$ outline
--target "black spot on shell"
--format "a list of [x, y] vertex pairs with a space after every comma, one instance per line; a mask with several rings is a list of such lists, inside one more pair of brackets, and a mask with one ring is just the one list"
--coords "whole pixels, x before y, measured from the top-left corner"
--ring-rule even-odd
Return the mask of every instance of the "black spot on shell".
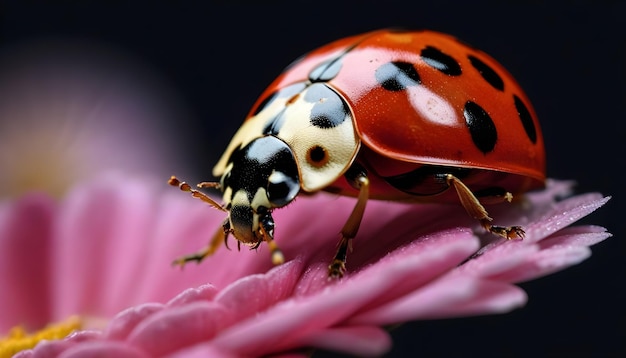
[[494, 122], [485, 110], [477, 104], [469, 100], [465, 105], [463, 113], [473, 141], [477, 148], [484, 153], [487, 153], [493, 150], [497, 141], [497, 132]]
[[522, 100], [518, 96], [514, 95], [514, 100], [515, 104], [518, 114], [526, 133], [528, 137], [532, 143], [536, 143], [537, 139], [537, 135], [536, 130], [533, 119], [528, 109]]
[[307, 162], [311, 165], [315, 167], [320, 168], [327, 164], [329, 160], [329, 156], [327, 150], [323, 147], [319, 145], [315, 145], [307, 150]]
[[304, 82], [296, 83], [276, 91], [267, 96], [255, 109], [252, 115], [253, 117], [262, 111], [277, 98], [291, 97], [305, 89], [306, 85], [305, 81]]
[[262, 131], [263, 135], [277, 135], [279, 132], [285, 121], [284, 110], [283, 108], [276, 116], [275, 116], [270, 119], [265, 125]]
[[392, 62], [381, 65], [375, 72], [375, 77], [384, 89], [391, 91], [400, 91], [409, 86], [416, 85], [421, 83], [419, 75], [412, 63], [402, 62]]
[[312, 82], [320, 82], [329, 81], [333, 79], [337, 75], [341, 69], [342, 65], [342, 57], [337, 57], [323, 62], [314, 68], [309, 74], [309, 80]]
[[252, 115], [255, 116], [259, 113], [270, 103], [277, 97], [277, 93], [279, 92], [273, 92], [268, 96], [257, 106]]
[[305, 82], [299, 82], [285, 87], [278, 91], [278, 97], [282, 98], [289, 97], [289, 98], [301, 92], [307, 87], [307, 83]]
[[420, 54], [423, 60], [430, 66], [434, 68], [447, 75], [454, 76], [461, 75], [462, 71], [460, 66], [457, 60], [450, 56], [444, 53], [440, 50], [432, 46], [428, 46], [422, 50]]
[[326, 150], [322, 147], [318, 145], [316, 145], [309, 150], [309, 156], [311, 160], [312, 161], [318, 163], [323, 161], [326, 157]]
[[479, 59], [471, 55], [468, 56], [468, 57], [472, 65], [491, 86], [500, 91], [504, 91], [504, 83], [501, 77], [497, 73], [497, 72], [488, 65]]
[[314, 83], [309, 88], [305, 94], [304, 99], [309, 102], [315, 104], [311, 110], [311, 116], [310, 120], [311, 124], [320, 128], [332, 128], [337, 126], [344, 122], [349, 112], [349, 108], [342, 98], [334, 91], [322, 83]]

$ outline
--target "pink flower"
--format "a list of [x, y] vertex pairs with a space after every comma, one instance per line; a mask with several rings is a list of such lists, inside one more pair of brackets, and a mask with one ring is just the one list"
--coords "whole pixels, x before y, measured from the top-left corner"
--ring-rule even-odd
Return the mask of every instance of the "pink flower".
[[0, 197], [14, 197], [33, 190], [43, 190], [59, 197], [74, 184], [97, 176], [112, 169], [143, 175], [148, 174], [161, 177], [170, 175], [171, 171], [184, 172], [183, 163], [172, 149], [181, 145], [172, 133], [188, 115], [182, 111], [174, 91], [168, 89], [157, 77], [131, 58], [92, 41], [59, 40], [37, 40], [3, 48], [0, 59]]
[[437, 205], [413, 205], [371, 201], [347, 264], [347, 276], [337, 281], [327, 280], [327, 266], [334, 252], [339, 230], [352, 207], [354, 199], [322, 194], [309, 198], [301, 198], [287, 208], [275, 212], [277, 241], [289, 261], [273, 268], [265, 244], [255, 252], [221, 250], [204, 262], [178, 271], [169, 265], [172, 259], [203, 246], [223, 219], [222, 214], [173, 190], [166, 193], [163, 185], [111, 176], [75, 189], [59, 204], [36, 194], [0, 206], [0, 278], [15, 294], [0, 296], [0, 331], [19, 324], [35, 329], [73, 314], [108, 321], [102, 329], [78, 331], [66, 339], [40, 343], [35, 349], [22, 352], [20, 357], [56, 356], [66, 358], [91, 354], [137, 357], [159, 356], [176, 357], [236, 356], [278, 354], [300, 356], [309, 348], [320, 348], [360, 355], [380, 355], [391, 347], [390, 337], [382, 327], [406, 321], [509, 312], [525, 304], [527, 296], [515, 283], [546, 275], [584, 261], [590, 254], [590, 246], [611, 236], [598, 226], [568, 226], [602, 206], [609, 198], [596, 194], [585, 194], [556, 200], [570, 192], [571, 183], [549, 181], [547, 190], [529, 194], [522, 203], [490, 207], [490, 212], [501, 224], [522, 224], [528, 233], [524, 241], [493, 240], [459, 206]]

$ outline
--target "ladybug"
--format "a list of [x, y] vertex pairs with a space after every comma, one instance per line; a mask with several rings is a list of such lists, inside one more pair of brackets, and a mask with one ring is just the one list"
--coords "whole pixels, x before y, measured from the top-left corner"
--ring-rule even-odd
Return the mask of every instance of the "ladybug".
[[172, 176], [169, 183], [227, 213], [227, 218], [207, 247], [196, 253], [179, 258], [175, 263], [182, 265], [190, 261], [200, 261], [215, 251], [231, 233], [240, 243], [256, 248], [263, 242], [268, 242], [274, 264], [284, 263], [284, 257], [274, 241], [273, 210], [288, 205], [300, 193], [314, 193], [321, 190], [357, 198], [354, 208], [342, 229], [337, 252], [329, 266], [329, 277], [342, 277], [351, 240], [356, 236], [368, 199], [410, 202], [458, 202], [489, 232], [508, 239], [523, 238], [524, 232], [520, 226], [496, 226], [482, 204], [511, 201], [512, 196], [543, 187], [545, 182], [545, 155], [542, 135], [537, 117], [526, 95], [511, 75], [489, 55], [448, 35], [430, 31], [380, 30], [338, 40], [311, 52], [292, 63], [261, 95], [212, 172], [220, 181], [197, 184], [201, 188], [217, 188], [223, 193], [223, 205]]

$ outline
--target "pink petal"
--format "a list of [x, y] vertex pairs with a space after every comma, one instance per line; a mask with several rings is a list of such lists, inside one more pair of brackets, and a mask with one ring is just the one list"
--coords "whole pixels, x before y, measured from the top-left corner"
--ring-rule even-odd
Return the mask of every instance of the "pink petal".
[[92, 341], [74, 346], [66, 350], [57, 357], [60, 358], [81, 358], [85, 357], [94, 358], [107, 358], [111, 357], [122, 358], [148, 358], [150, 356], [137, 349], [122, 342], [108, 341]]
[[479, 255], [469, 260], [459, 267], [456, 271], [463, 274], [493, 279], [501, 276], [527, 262], [530, 256], [539, 251], [539, 246], [526, 243], [522, 241], [505, 241], [497, 245], [494, 245], [489, 249], [483, 252]]
[[[221, 267], [219, 260], [201, 265], [189, 265], [184, 271], [169, 265], [177, 255], [172, 245], [194, 245], [182, 253], [189, 253], [202, 247], [220, 225], [221, 215], [213, 216], [210, 208], [201, 202], [173, 190], [166, 195], [159, 195], [158, 183], [135, 180], [125, 180], [119, 175], [112, 174], [72, 191], [64, 203], [57, 232], [60, 242], [54, 253], [55, 267], [54, 282], [58, 282], [55, 299], [57, 315], [61, 317], [76, 313], [107, 317], [124, 308], [147, 301], [164, 302], [185, 288], [198, 286], [210, 280], [225, 285], [229, 279], [248, 275], [246, 262], [261, 261], [270, 265], [269, 261], [258, 255], [247, 255], [229, 270], [210, 270], [211, 267]], [[211, 259], [232, 260], [222, 254], [229, 252], [225, 250]], [[115, 257], [115, 265], [109, 262], [111, 257]], [[116, 286], [115, 290], [103, 289]]]
[[39, 343], [34, 349], [22, 351], [13, 356], [13, 358], [52, 358], [57, 357], [64, 351], [73, 345], [72, 343], [65, 341], [43, 341]]
[[525, 196], [536, 206], [541, 206], [550, 205], [554, 202], [555, 198], [560, 199], [571, 196], [574, 190], [574, 186], [576, 185], [575, 181], [569, 180], [557, 180], [548, 178], [546, 181], [546, 185], [545, 189], [526, 193]]
[[114, 340], [123, 340], [127, 338], [136, 327], [139, 324], [148, 317], [162, 310], [164, 306], [162, 304], [154, 303], [146, 303], [126, 309], [114, 317], [109, 323], [105, 330], [104, 335], [106, 338]]
[[[109, 185], [105, 182], [97, 182], [96, 185], [80, 187], [70, 193], [63, 207], [58, 223], [58, 232], [59, 243], [54, 249], [55, 261], [54, 272], [56, 289], [54, 293], [53, 301], [57, 306], [55, 319], [59, 319], [78, 312], [99, 316], [110, 316], [130, 303], [127, 296], [128, 289], [103, 289], [107, 287], [127, 287], [128, 282], [137, 282], [141, 279], [135, 276], [136, 270], [131, 269], [125, 274], [121, 274], [121, 269], [128, 269], [129, 265], [139, 265], [142, 256], [135, 252], [136, 245], [127, 245], [134, 242], [132, 232], [124, 233], [122, 227], [129, 227], [124, 219], [127, 213], [135, 204], [130, 204], [135, 194], [131, 191], [127, 193]], [[138, 262], [130, 260], [117, 260], [113, 265], [109, 260], [120, 252], [131, 255], [136, 254]], [[131, 215], [138, 220], [138, 225], [146, 225], [138, 215]], [[136, 201], [137, 205], [144, 205], [145, 197]], [[110, 277], [115, 277], [118, 282], [112, 282]], [[146, 191], [140, 190], [136, 195], [141, 195]]]
[[[477, 240], [468, 239], [468, 235], [451, 235], [450, 240], [432, 241], [431, 250], [407, 250], [390, 257], [383, 262], [344, 281], [328, 287], [315, 295], [284, 301], [262, 313], [225, 330], [215, 337], [213, 344], [221, 350], [232, 351], [241, 354], [263, 354], [288, 349], [294, 346], [295, 340], [312, 332], [332, 326], [348, 318], [357, 311], [378, 301], [380, 296], [394, 290], [407, 290], [410, 282], [427, 282], [458, 263], [478, 247]], [[326, 273], [324, 269], [320, 274]]]
[[52, 358], [57, 357], [70, 348], [80, 343], [95, 340], [101, 336], [100, 332], [88, 331], [79, 331], [72, 334], [64, 340], [44, 341], [39, 342], [34, 349], [20, 352], [13, 357], [15, 358]]
[[[186, 347], [168, 355], [163, 358], [208, 358], [206, 357], [215, 358], [238, 358], [242, 356], [238, 355], [231, 352], [227, 352], [220, 350], [212, 345], [210, 342], [206, 342]], [[299, 358], [306, 358], [303, 356]]]
[[57, 357], [67, 349], [73, 345], [69, 342], [63, 341], [44, 341], [38, 343], [36, 347], [33, 349], [22, 351], [13, 356], [13, 358], [53, 358]]
[[[152, 181], [126, 180], [120, 175], [112, 174], [101, 179], [99, 185], [85, 189], [94, 195], [103, 196], [97, 199], [92, 197], [88, 206], [88, 210], [92, 210], [92, 215], [98, 215], [108, 218], [107, 226], [105, 230], [107, 236], [103, 238], [106, 242], [105, 252], [100, 252], [108, 261], [102, 262], [101, 270], [98, 274], [101, 278], [103, 287], [115, 287], [114, 291], [100, 288], [99, 297], [103, 312], [108, 316], [132, 305], [148, 301], [164, 302], [162, 297], [139, 297], [139, 288], [146, 283], [158, 281], [154, 274], [150, 275], [141, 270], [152, 260], [152, 250], [155, 243], [152, 239], [152, 229], [159, 218], [155, 213], [154, 209], [161, 197], [157, 192], [158, 184]], [[98, 212], [103, 200], [109, 201], [113, 212], [109, 213]], [[169, 291], [167, 297], [172, 297], [175, 291]], [[162, 264], [168, 266], [169, 260]]]
[[54, 244], [51, 233], [54, 217], [55, 203], [45, 195], [33, 194], [17, 201], [4, 203], [0, 208], [0, 252], [6, 253], [0, 261], [0, 277], [5, 288], [0, 296], [0, 307], [4, 308], [0, 317], [0, 332], [5, 332], [15, 325], [24, 325], [30, 329], [39, 329], [51, 321], [52, 308], [48, 300], [53, 283], [50, 279], [49, 269], [53, 264], [49, 257], [49, 253]]
[[237, 271], [240, 265], [231, 265], [229, 270], [222, 270], [224, 263], [218, 258], [229, 252], [221, 247], [215, 256], [207, 258], [200, 265], [188, 264], [182, 269], [171, 265], [174, 259], [180, 256], [194, 252], [206, 245], [217, 229], [221, 228], [223, 213], [219, 212], [173, 188], [162, 188], [152, 194], [160, 196], [160, 201], [152, 208], [155, 218], [149, 230], [140, 241], [144, 243], [144, 252], [150, 259], [136, 269], [141, 277], [148, 278], [136, 283], [134, 290], [137, 300], [143, 301], [148, 300], [160, 302], [167, 302], [173, 295], [190, 287], [196, 287], [209, 282], [217, 289], [223, 288], [229, 281], [231, 274], [237, 278], [242, 274]]
[[[519, 282], [545, 275], [574, 264], [578, 263], [588, 257], [590, 253], [585, 247], [584, 243], [592, 244], [603, 240], [610, 236], [603, 228], [587, 226], [580, 228], [563, 228], [568, 225], [593, 211], [607, 202], [609, 198], [603, 198], [597, 194], [587, 194], [565, 200], [556, 204], [534, 224], [529, 226], [527, 232], [527, 239], [515, 241], [500, 240], [483, 248], [470, 260], [460, 267], [458, 271], [468, 274], [509, 282]], [[550, 246], [578, 246], [574, 248], [553, 250], [548, 253], [544, 253]], [[545, 235], [555, 231], [557, 233], [546, 239]]]
[[590, 249], [585, 246], [566, 246], [562, 247], [556, 247], [540, 251], [528, 258], [526, 262], [516, 267], [510, 271], [491, 278], [503, 281], [517, 283], [544, 276], [561, 270], [565, 268], [579, 263], [587, 258], [591, 255]]
[[152, 356], [157, 356], [171, 353], [178, 349], [210, 339], [226, 325], [231, 321], [231, 313], [219, 304], [207, 301], [196, 301], [183, 306], [174, 306], [151, 315], [141, 322], [137, 326], [129, 336], [127, 340], [129, 344], [139, 347]]
[[[107, 316], [139, 302], [157, 302], [135, 306], [115, 316], [99, 340], [92, 339], [77, 345], [71, 340], [40, 344], [31, 354], [96, 355], [158, 356], [185, 357], [189, 356], [298, 355], [302, 347], [317, 347], [358, 355], [381, 355], [389, 349], [389, 336], [378, 326], [418, 319], [434, 319], [510, 311], [526, 302], [525, 292], [510, 283], [545, 275], [585, 259], [591, 253], [587, 247], [611, 236], [603, 228], [592, 226], [563, 228], [596, 209], [609, 200], [597, 194], [581, 195], [555, 203], [553, 198], [570, 190], [570, 185], [562, 182], [549, 183], [546, 192], [528, 194], [529, 205], [503, 206], [495, 209], [499, 219], [523, 224], [528, 234], [526, 241], [497, 241], [479, 250], [478, 238], [469, 229], [473, 224], [461, 208], [438, 205], [423, 206], [373, 202], [368, 207], [360, 235], [354, 241], [355, 251], [349, 255], [348, 272], [342, 280], [330, 281], [326, 278], [328, 263], [334, 252], [339, 231], [354, 203], [354, 199], [325, 196], [302, 198], [285, 210], [277, 211], [277, 240], [288, 261], [272, 269], [266, 244], [256, 252], [220, 250], [201, 265], [191, 265], [182, 270], [169, 266], [172, 258], [201, 248], [219, 227], [224, 214], [174, 190], [158, 196], [157, 185], [124, 180], [119, 176], [111, 176], [73, 191], [61, 206], [60, 221], [53, 226], [51, 203], [33, 204], [49, 222], [40, 219], [42, 228], [52, 228], [34, 234], [48, 236], [47, 241], [61, 245], [42, 245], [53, 257], [42, 256], [36, 267], [56, 262], [50, 280], [38, 281], [36, 293], [45, 294], [48, 283], [60, 290], [52, 295], [51, 311], [63, 318], [71, 312]], [[0, 206], [0, 235], [6, 230], [24, 230], [14, 226], [9, 206]], [[14, 266], [28, 270], [30, 266], [19, 260], [0, 262], [0, 274], [9, 277]], [[29, 254], [33, 246], [16, 247], [23, 256]], [[4, 241], [7, 250], [17, 249]]]
[[385, 325], [412, 320], [427, 319], [436, 319], [492, 313], [504, 313], [525, 304], [527, 297], [523, 290], [515, 286], [503, 282], [487, 281], [476, 278], [455, 275], [451, 275], [436, 282], [387, 304], [381, 305], [347, 320], [349, 324], [368, 324]]
[[387, 332], [379, 327], [371, 326], [350, 326], [346, 327], [336, 327], [313, 332], [299, 339], [296, 345], [303, 347], [313, 347], [345, 353], [356, 356], [364, 357], [369, 356], [380, 356], [389, 350], [392, 344], [391, 339]]
[[478, 249], [478, 240], [468, 229], [454, 229], [435, 233], [431, 235], [426, 235], [391, 252], [376, 263], [360, 271], [359, 276], [376, 276], [385, 277], [389, 275], [387, 266], [397, 261], [401, 264], [402, 261], [413, 260], [417, 261], [410, 279], [398, 281], [392, 288], [379, 292], [375, 300], [368, 305], [375, 306], [394, 299], [430, 283], [434, 279], [444, 274], [457, 265]]
[[595, 193], [590, 193], [569, 198], [555, 204], [553, 208], [545, 215], [537, 220], [532, 224], [526, 227], [526, 238], [523, 240], [529, 243], [539, 241], [553, 233], [568, 226], [602, 206], [611, 198], [609, 197], [602, 197], [602, 195]]
[[250, 275], [235, 282], [220, 292], [215, 298], [215, 302], [221, 304], [232, 313], [231, 321], [236, 321], [248, 317], [252, 317], [256, 314], [265, 310], [272, 305], [290, 297], [299, 278], [304, 265], [301, 260], [293, 260], [281, 265], [273, 268], [265, 274]]
[[535, 277], [544, 276], [556, 271], [561, 270], [569, 266], [580, 263], [591, 255], [591, 250], [585, 246], [555, 246], [541, 251], [534, 255], [533, 254], [532, 260], [537, 267], [541, 269], [541, 272]]
[[191, 302], [197, 301], [212, 300], [219, 291], [211, 284], [206, 284], [196, 288], [190, 288], [185, 290], [167, 303], [168, 306], [179, 306], [184, 305]]
[[612, 236], [611, 234], [607, 232], [605, 228], [591, 225], [584, 226], [578, 226], [568, 227], [563, 229], [546, 239], [542, 240], [538, 245], [543, 249], [555, 246], [592, 246]]

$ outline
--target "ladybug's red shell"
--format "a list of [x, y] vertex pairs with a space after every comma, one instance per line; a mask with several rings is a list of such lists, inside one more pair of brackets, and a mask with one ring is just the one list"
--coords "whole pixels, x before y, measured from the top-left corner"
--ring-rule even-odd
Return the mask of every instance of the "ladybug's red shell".
[[490, 56], [447, 35], [429, 31], [409, 32], [397, 32], [384, 30], [342, 39], [313, 51], [294, 63], [266, 90], [252, 110], [251, 115], [267, 97], [290, 84], [305, 81], [323, 81], [342, 95], [353, 111], [355, 128], [363, 144], [374, 152], [370, 159], [378, 174], [393, 175], [404, 170], [403, 162], [489, 170], [513, 174], [525, 179], [512, 181], [510, 185], [523, 187], [506, 189], [513, 191], [523, 191], [542, 186], [545, 179], [545, 160], [543, 139], [536, 115], [526, 95], [510, 74]]

